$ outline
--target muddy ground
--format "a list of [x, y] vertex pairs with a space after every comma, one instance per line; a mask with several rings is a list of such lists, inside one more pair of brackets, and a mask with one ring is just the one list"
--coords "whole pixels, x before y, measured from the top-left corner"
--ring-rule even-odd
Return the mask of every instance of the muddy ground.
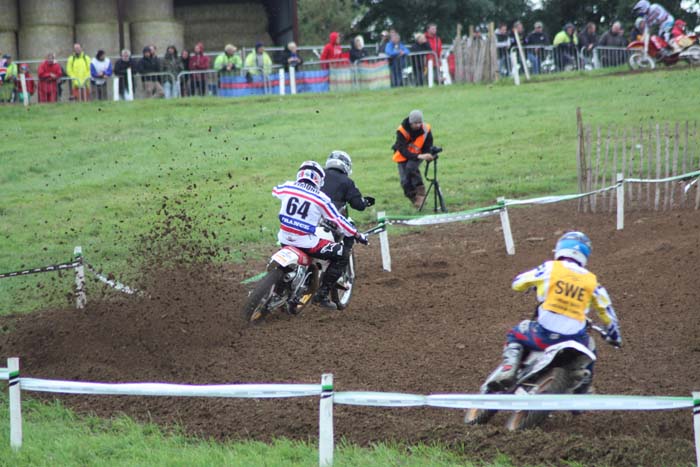
[[[481, 382], [498, 361], [506, 329], [531, 315], [534, 297], [512, 292], [509, 281], [518, 273], [550, 257], [556, 238], [566, 229], [581, 229], [590, 234], [594, 246], [590, 266], [611, 294], [621, 322], [625, 348], [617, 351], [601, 342], [595, 384], [597, 393], [686, 396], [700, 388], [700, 339], [698, 335], [700, 212], [690, 211], [664, 213], [628, 212], [625, 231], [616, 232], [613, 214], [577, 214], [574, 204], [511, 210], [517, 255], [506, 256], [497, 216], [474, 224], [459, 223], [428, 228], [392, 239], [393, 273], [382, 272], [377, 239], [368, 247], [357, 246], [358, 282], [350, 308], [340, 313], [311, 308], [299, 317], [277, 317], [254, 329], [241, 324], [240, 312], [248, 290], [238, 282], [262, 269], [264, 261], [237, 266], [194, 266], [150, 278], [149, 298], [90, 302], [86, 310], [58, 309], [1, 318], [0, 354], [21, 356], [23, 375], [46, 378], [113, 382], [156, 381], [198, 384], [248, 382], [320, 382], [321, 373], [333, 372], [337, 390], [370, 390], [420, 393], [477, 392]], [[556, 413], [539, 429], [510, 434], [503, 429], [504, 414], [485, 427], [465, 427], [461, 411], [444, 409], [390, 409], [335, 406], [336, 437], [364, 445], [379, 441], [442, 442], [473, 459], [491, 460], [502, 452], [518, 463], [564, 465], [568, 460], [590, 465], [631, 466], [692, 465], [694, 458], [691, 411], [639, 412]], [[180, 422], [189, 432], [221, 439], [316, 438], [318, 414], [317, 399], [257, 400], [57, 396], [74, 410], [108, 416], [119, 412], [165, 424]]]

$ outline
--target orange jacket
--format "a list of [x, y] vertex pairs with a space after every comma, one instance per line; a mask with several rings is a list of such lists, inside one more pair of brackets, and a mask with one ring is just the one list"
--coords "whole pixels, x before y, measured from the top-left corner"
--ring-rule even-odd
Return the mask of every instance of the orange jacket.
[[[410, 152], [417, 155], [421, 153], [426, 137], [431, 132], [431, 126], [427, 123], [423, 123], [423, 132], [413, 141], [408, 131], [401, 124], [396, 130], [401, 133], [408, 143], [407, 147]], [[402, 155], [397, 149], [393, 156], [393, 161], [399, 163], [407, 161], [407, 158]]]

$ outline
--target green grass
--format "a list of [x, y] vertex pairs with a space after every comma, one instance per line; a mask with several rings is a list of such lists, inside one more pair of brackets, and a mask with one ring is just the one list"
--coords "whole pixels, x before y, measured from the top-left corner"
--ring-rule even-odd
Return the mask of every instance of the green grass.
[[[412, 108], [421, 108], [434, 128], [436, 143], [446, 148], [440, 160], [440, 179], [451, 210], [491, 204], [498, 195], [512, 197], [569, 192], [575, 190], [575, 107], [582, 107], [585, 121], [601, 124], [614, 123], [630, 126], [654, 121], [678, 121], [695, 116], [699, 72], [688, 70], [619, 76], [601, 76], [532, 83], [517, 87], [504, 84], [346, 94], [218, 100], [157, 101], [0, 108], [0, 272], [68, 260], [75, 245], [82, 245], [88, 260], [128, 280], [138, 275], [137, 263], [129, 261], [158, 218], [164, 203], [170, 212], [184, 210], [196, 219], [189, 236], [202, 239], [205, 228], [213, 245], [229, 249], [217, 259], [231, 262], [267, 252], [275, 240], [277, 203], [270, 195], [270, 187], [293, 176], [299, 163], [307, 158], [322, 161], [331, 149], [344, 149], [354, 157], [355, 179], [363, 191], [378, 198], [378, 209], [394, 214], [413, 213], [400, 191], [390, 149], [397, 124]], [[318, 457], [314, 445], [281, 440], [271, 446], [260, 443], [216, 443], [186, 437], [176, 431], [166, 434], [153, 425], [140, 425], [126, 418], [107, 420], [79, 417], [59, 405], [25, 402], [25, 447], [18, 453], [9, 452], [6, 403], [0, 399], [0, 454], [7, 464], [40, 465], [315, 465]], [[66, 300], [72, 276], [51, 274], [0, 280], [0, 313], [24, 312]], [[367, 450], [343, 445], [337, 452], [337, 465], [468, 465], [456, 454], [438, 446], [380, 446]], [[377, 210], [355, 217], [368, 225]], [[498, 459], [494, 465], [511, 465]]]
[[[124, 416], [107, 420], [94, 417], [77, 416], [59, 403], [47, 404], [29, 401], [23, 402], [24, 440], [22, 448], [16, 453], [9, 448], [9, 420], [6, 398], [0, 397], [0, 455], [3, 465], [62, 466], [86, 465], [95, 466], [270, 466], [318, 466], [318, 448], [312, 443], [282, 439], [269, 444], [258, 442], [230, 442], [222, 443], [189, 437], [174, 428], [168, 434], [154, 424], [139, 424]], [[420, 467], [428, 465], [438, 467], [471, 467], [475, 465], [440, 446], [405, 446], [380, 444], [368, 449], [340, 442], [334, 454], [334, 466], [385, 466]], [[512, 467], [506, 458], [499, 458], [482, 467]]]
[[[187, 213], [196, 217], [195, 238], [205, 228], [217, 236], [213, 243], [230, 251], [219, 259], [236, 260], [258, 255], [275, 241], [277, 203], [269, 194], [271, 186], [292, 177], [299, 163], [307, 158], [323, 161], [331, 149], [346, 149], [354, 158], [354, 178], [363, 191], [378, 198], [377, 209], [394, 214], [409, 214], [413, 211], [401, 193], [390, 149], [397, 124], [413, 108], [421, 108], [434, 128], [435, 142], [446, 149], [439, 161], [441, 183], [450, 209], [491, 204], [498, 195], [511, 197], [568, 192], [575, 189], [575, 108], [581, 105], [586, 122], [634, 124], [650, 121], [677, 121], [694, 115], [697, 103], [687, 97], [697, 91], [698, 72], [689, 70], [620, 76], [583, 77], [516, 87], [507, 83], [377, 92], [237, 99], [215, 99], [38, 106], [26, 110], [20, 107], [3, 107], [0, 116], [0, 188], [0, 272], [69, 260], [74, 245], [82, 245], [88, 260], [128, 280], [138, 273], [128, 259], [137, 249], [140, 236], [149, 231], [166, 196], [171, 210], [178, 207], [173, 200], [185, 198]], [[70, 279], [62, 280], [60, 287], [45, 287], [61, 279], [45, 276], [0, 281], [0, 313], [27, 311], [45, 305], [46, 301], [65, 302]], [[377, 211], [355, 216], [368, 224]]]

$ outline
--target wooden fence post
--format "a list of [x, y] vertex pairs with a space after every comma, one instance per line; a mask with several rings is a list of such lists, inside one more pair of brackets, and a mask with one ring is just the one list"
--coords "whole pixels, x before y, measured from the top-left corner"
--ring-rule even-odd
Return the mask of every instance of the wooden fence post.
[[334, 438], [333, 415], [333, 399], [334, 391], [332, 374], [323, 374], [321, 384], [322, 390], [319, 407], [319, 467], [329, 467], [333, 465]]
[[[661, 148], [660, 125], [656, 124], [656, 179], [661, 178]], [[655, 182], [654, 210], [658, 212], [660, 200], [660, 184], [656, 183]]]
[[9, 376], [8, 386], [9, 388], [9, 401], [10, 423], [10, 444], [12, 449], [16, 451], [21, 448], [23, 435], [22, 430], [21, 400], [20, 369], [19, 358], [14, 357], [7, 360]]
[[[578, 106], [576, 110], [578, 143], [576, 148], [577, 164], [578, 192], [583, 193], [584, 191], [585, 183], [584, 179], [585, 175], [585, 167], [584, 158], [585, 150], [584, 133], [581, 110]], [[578, 209], [580, 213], [583, 210], [584, 202], [583, 198], [579, 198], [578, 203]]]

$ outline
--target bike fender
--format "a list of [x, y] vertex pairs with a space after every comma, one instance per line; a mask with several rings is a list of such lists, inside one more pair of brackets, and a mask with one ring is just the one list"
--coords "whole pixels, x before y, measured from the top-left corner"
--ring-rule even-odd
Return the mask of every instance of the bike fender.
[[538, 357], [534, 365], [528, 373], [528, 376], [539, 372], [551, 364], [551, 363], [560, 352], [566, 349], [573, 349], [585, 355], [593, 361], [596, 361], [596, 355], [587, 347], [578, 342], [570, 340], [558, 343], [550, 346], [542, 352], [541, 356]]
[[272, 257], [270, 261], [277, 263], [282, 267], [286, 267], [298, 264], [303, 264], [308, 261], [307, 256], [301, 252], [295, 249], [288, 247], [286, 247], [276, 252]]

